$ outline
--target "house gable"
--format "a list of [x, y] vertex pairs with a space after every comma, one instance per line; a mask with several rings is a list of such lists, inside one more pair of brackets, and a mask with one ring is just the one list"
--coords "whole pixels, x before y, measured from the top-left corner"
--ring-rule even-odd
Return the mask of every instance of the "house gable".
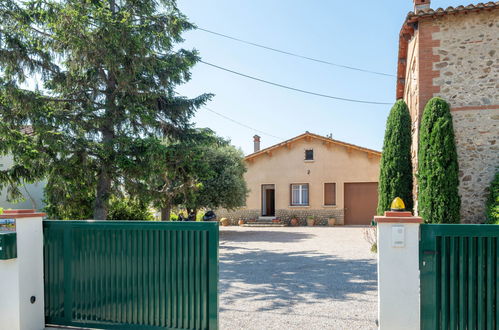
[[[272, 146], [246, 156], [245, 159], [248, 163], [252, 163], [257, 159], [261, 157], [272, 157], [276, 155], [288, 152], [299, 147], [303, 147], [303, 144], [318, 145], [322, 145], [327, 150], [343, 149], [348, 153], [361, 152], [369, 158], [381, 157], [381, 153], [378, 151], [362, 147], [337, 140], [336, 140], [307, 132], [306, 133]], [[303, 160], [305, 157], [305, 150], [303, 154]]]

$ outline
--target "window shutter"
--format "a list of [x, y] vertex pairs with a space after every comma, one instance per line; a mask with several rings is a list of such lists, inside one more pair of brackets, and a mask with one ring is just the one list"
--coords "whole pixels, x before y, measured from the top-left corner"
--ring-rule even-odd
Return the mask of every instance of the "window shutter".
[[325, 183], [324, 186], [324, 205], [336, 205], [336, 187], [335, 183]]

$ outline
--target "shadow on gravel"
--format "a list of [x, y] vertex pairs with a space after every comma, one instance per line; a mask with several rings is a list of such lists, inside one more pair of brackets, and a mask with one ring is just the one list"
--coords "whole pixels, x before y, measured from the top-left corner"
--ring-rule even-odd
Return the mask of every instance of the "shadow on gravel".
[[[331, 255], [324, 255], [315, 251], [287, 252], [272, 252], [256, 249], [249, 249], [232, 246], [220, 246], [220, 250], [227, 249], [220, 259], [220, 293], [224, 295], [224, 305], [228, 306], [238, 300], [248, 300], [265, 302], [265, 307], [260, 307], [257, 311], [265, 311], [277, 309], [291, 309], [296, 303], [319, 303], [323, 300], [329, 299], [349, 301], [349, 294], [362, 293], [377, 289], [376, 261], [369, 259], [357, 259], [353, 260], [339, 259]], [[243, 290], [239, 287], [231, 290], [232, 282], [242, 282], [248, 286]], [[236, 254], [231, 252], [237, 250]], [[221, 305], [221, 310], [225, 309]]]
[[224, 231], [220, 231], [220, 241], [245, 242], [273, 242], [271, 243], [280, 242], [291, 242], [312, 238], [316, 235], [311, 234], [287, 232], [269, 231], [262, 230], [248, 231], [222, 230]]

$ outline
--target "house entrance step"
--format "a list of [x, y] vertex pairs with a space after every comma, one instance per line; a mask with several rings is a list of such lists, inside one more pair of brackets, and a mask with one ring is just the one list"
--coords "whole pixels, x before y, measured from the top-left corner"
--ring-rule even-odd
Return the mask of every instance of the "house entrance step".
[[277, 218], [274, 216], [259, 216], [257, 220], [258, 221], [269, 221], [274, 220]]
[[283, 227], [288, 226], [284, 223], [278, 222], [265, 222], [260, 221], [256, 222], [252, 222], [241, 225], [244, 227]]

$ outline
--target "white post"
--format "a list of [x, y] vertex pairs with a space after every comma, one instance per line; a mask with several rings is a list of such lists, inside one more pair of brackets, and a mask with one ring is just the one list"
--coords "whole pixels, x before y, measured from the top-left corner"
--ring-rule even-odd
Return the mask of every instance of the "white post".
[[420, 330], [420, 289], [419, 266], [419, 228], [422, 218], [414, 217], [408, 212], [386, 212], [384, 217], [374, 217], [377, 224], [378, 266], [378, 315], [379, 329], [384, 330], [399, 329], [412, 330]]
[[36, 213], [32, 210], [6, 211], [0, 215], [0, 219], [15, 219], [15, 228], [17, 239], [16, 245], [17, 257], [13, 259], [0, 260], [0, 330], [41, 330], [45, 328], [44, 307], [43, 253], [43, 236], [42, 221], [43, 213]]

